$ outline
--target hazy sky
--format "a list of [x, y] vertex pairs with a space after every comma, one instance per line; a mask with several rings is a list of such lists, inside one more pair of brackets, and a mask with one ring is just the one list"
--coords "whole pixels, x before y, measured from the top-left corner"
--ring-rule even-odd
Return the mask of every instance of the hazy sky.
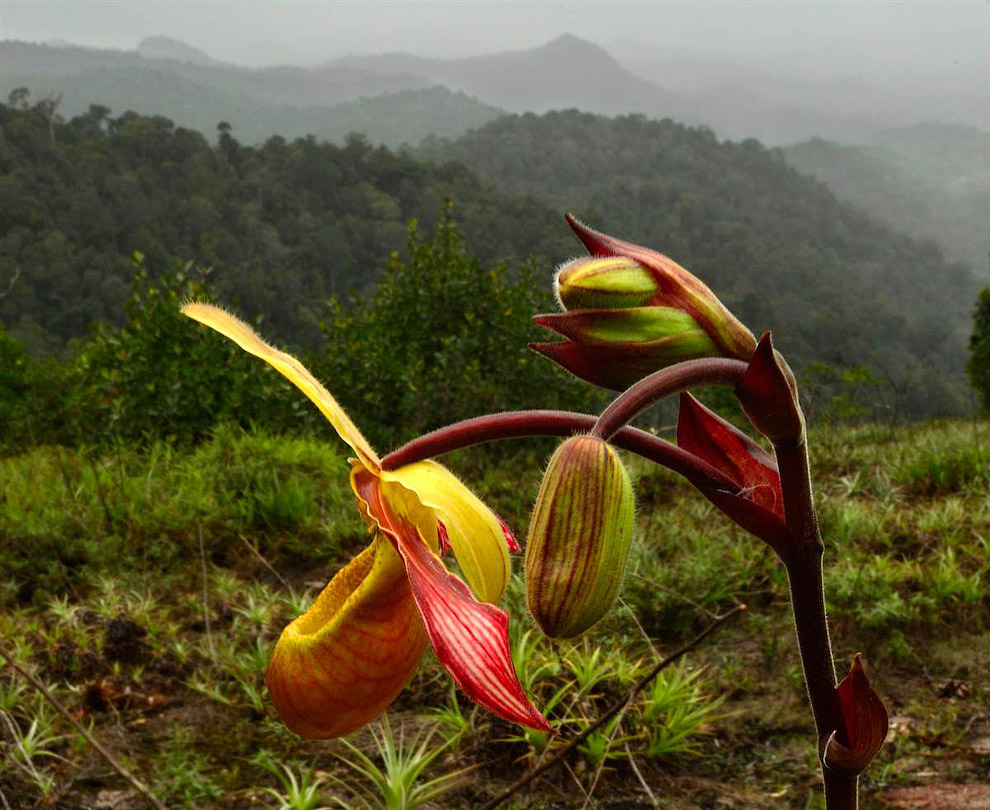
[[748, 62], [809, 76], [872, 75], [889, 79], [908, 75], [990, 77], [990, 4], [987, 0], [924, 2], [649, 2], [493, 2], [486, 0], [452, 2], [287, 0], [0, 0], [0, 37], [38, 42], [56, 38], [92, 46], [131, 49], [146, 35], [161, 34], [180, 39], [226, 61], [255, 66], [280, 63], [310, 64], [338, 56], [399, 50], [442, 56], [457, 56], [536, 46], [567, 32], [609, 46], [627, 39], [654, 45], [674, 53], [690, 52], [728, 58], [745, 57]]

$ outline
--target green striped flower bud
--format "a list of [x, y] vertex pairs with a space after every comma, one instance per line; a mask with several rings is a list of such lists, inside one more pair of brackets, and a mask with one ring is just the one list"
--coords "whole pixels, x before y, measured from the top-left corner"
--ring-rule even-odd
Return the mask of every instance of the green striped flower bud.
[[585, 309], [621, 309], [646, 305], [660, 293], [660, 288], [651, 272], [637, 261], [623, 256], [587, 257], [574, 260], [560, 268], [555, 281], [556, 291], [561, 304], [565, 310]]
[[617, 596], [628, 557], [634, 522], [634, 500], [630, 479], [615, 450], [600, 438], [580, 436], [564, 441], [552, 457], [544, 477], [531, 520], [526, 551], [526, 580], [528, 604], [533, 617], [548, 636], [565, 639], [580, 634], [604, 616]]
[[568, 222], [592, 255], [576, 259], [559, 268], [554, 285], [563, 313], [536, 315], [533, 322], [566, 338], [563, 342], [531, 342], [530, 347], [587, 382], [620, 391], [655, 371], [682, 361], [710, 357], [734, 358], [749, 361], [757, 344], [751, 332], [737, 319], [702, 281], [665, 255], [594, 231], [568, 215]]

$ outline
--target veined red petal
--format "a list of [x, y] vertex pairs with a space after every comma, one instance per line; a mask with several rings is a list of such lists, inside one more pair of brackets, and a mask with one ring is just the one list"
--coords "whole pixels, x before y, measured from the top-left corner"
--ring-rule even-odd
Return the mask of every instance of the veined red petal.
[[784, 513], [779, 474], [775, 460], [740, 430], [704, 406], [688, 393], [681, 393], [677, 431], [677, 444], [710, 464], [738, 484], [742, 495], [783, 520]]
[[412, 537], [406, 532], [398, 532], [396, 538], [397, 546], [405, 564], [410, 586], [426, 627], [428, 636], [438, 659], [466, 695], [503, 718], [529, 727], [550, 731], [548, 723], [526, 695], [514, 671], [508, 636], [508, 614], [496, 605], [477, 601], [463, 582], [446, 570], [439, 558], [431, 552], [418, 536]]
[[441, 557], [445, 556], [452, 548], [446, 528], [442, 521], [438, 520], [437, 522], [439, 553], [440, 558]]
[[352, 473], [352, 484], [383, 532], [392, 539], [404, 564], [409, 585], [437, 658], [466, 695], [503, 718], [527, 726], [549, 731], [549, 725], [525, 694], [514, 670], [508, 636], [508, 614], [497, 606], [476, 600], [467, 586], [447, 570], [419, 532], [422, 522], [415, 520], [415, 493], [384, 481], [365, 468], [355, 467]]

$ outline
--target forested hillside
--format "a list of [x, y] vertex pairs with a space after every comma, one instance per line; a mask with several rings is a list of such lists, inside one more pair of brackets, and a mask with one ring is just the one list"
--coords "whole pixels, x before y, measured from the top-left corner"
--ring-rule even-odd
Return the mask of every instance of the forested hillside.
[[552, 264], [581, 251], [560, 217], [569, 208], [596, 227], [664, 251], [704, 279], [756, 332], [770, 327], [799, 368], [816, 359], [844, 368], [864, 363], [883, 384], [884, 397], [900, 416], [955, 412], [967, 403], [963, 369], [975, 284], [965, 267], [948, 263], [935, 245], [900, 236], [837, 201], [822, 184], [798, 175], [780, 156], [754, 142], [720, 143], [709, 131], [635, 117], [611, 119], [571, 112], [506, 117], [456, 142], [433, 140], [421, 152], [432, 164], [352, 138], [343, 148], [306, 139], [290, 142], [276, 136], [259, 148], [245, 147], [224, 127], [218, 146], [162, 117], [112, 116], [103, 106], [63, 124], [49, 105], [21, 101], [19, 107], [0, 107], [0, 295], [0, 321], [34, 353], [51, 352], [101, 319], [118, 320], [132, 279], [131, 253], [141, 251], [152, 276], [174, 256], [217, 268], [213, 277], [224, 299], [240, 301], [244, 311], [264, 316], [266, 333], [291, 344], [317, 346], [328, 297], [367, 288], [406, 241], [406, 220], [417, 217], [430, 230], [444, 198], [452, 198], [470, 250], [484, 265], [501, 258], [514, 264], [534, 253], [544, 265], [549, 287]]
[[863, 145], [845, 145], [816, 138], [784, 149], [787, 160], [798, 169], [823, 179], [839, 198], [856, 204], [901, 231], [937, 241], [949, 256], [969, 262], [983, 278], [990, 246], [990, 134], [972, 127], [942, 124], [930, 124], [882, 132]]
[[507, 192], [540, 194], [552, 207], [575, 209], [598, 228], [662, 250], [705, 279], [755, 332], [771, 327], [788, 355], [846, 366], [863, 363], [888, 384], [894, 408], [926, 410], [926, 403], [962, 404], [967, 396], [962, 370], [977, 281], [965, 265], [948, 262], [935, 244], [898, 234], [851, 205], [840, 203], [822, 183], [799, 174], [785, 162], [783, 155], [753, 141], [721, 142], [709, 131], [636, 116], [612, 119], [571, 111], [543, 115], [506, 116], [458, 140], [428, 139], [417, 155], [430, 160], [457, 159], [484, 173]]
[[312, 345], [319, 341], [318, 323], [325, 299], [364, 288], [382, 272], [391, 252], [406, 245], [408, 219], [419, 218], [430, 229], [445, 198], [454, 199], [473, 253], [486, 263], [501, 258], [515, 263], [533, 253], [558, 260], [572, 249], [572, 240], [557, 210], [497, 191], [460, 164], [426, 165], [353, 138], [342, 148], [308, 139], [291, 142], [272, 137], [261, 149], [241, 146], [230, 131], [222, 131], [219, 147], [211, 147], [199, 133], [175, 127], [169, 119], [125, 114], [115, 118], [99, 106], [63, 125], [47, 117], [43, 103], [22, 110], [0, 106], [0, 289], [0, 320], [35, 353], [56, 351], [68, 338], [84, 335], [92, 321], [117, 320], [130, 289], [132, 252], [142, 251], [153, 274], [174, 256], [215, 267], [214, 279], [225, 297], [239, 300], [246, 311], [265, 315], [271, 334], [294, 344]]

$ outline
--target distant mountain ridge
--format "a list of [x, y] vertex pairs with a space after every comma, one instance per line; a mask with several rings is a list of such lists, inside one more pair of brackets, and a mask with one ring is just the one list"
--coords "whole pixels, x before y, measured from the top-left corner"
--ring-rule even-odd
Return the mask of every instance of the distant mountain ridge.
[[143, 56], [135, 51], [92, 50], [73, 46], [48, 46], [6, 41], [3, 45], [4, 71], [0, 78], [0, 95], [4, 98], [17, 87], [27, 87], [35, 99], [50, 95], [62, 97], [58, 112], [67, 118], [84, 114], [93, 102], [109, 107], [117, 115], [129, 110], [151, 115], [164, 115], [182, 127], [195, 129], [212, 139], [221, 120], [231, 124], [234, 136], [247, 144], [257, 144], [276, 134], [290, 138], [311, 135], [341, 144], [350, 132], [365, 132], [371, 141], [396, 147], [404, 143], [414, 144], [429, 134], [458, 135], [502, 114], [500, 109], [414, 77], [390, 75], [348, 67], [330, 70], [280, 67], [255, 70], [209, 62], [181, 60], [175, 56], [199, 57], [181, 48], [153, 46], [152, 53], [169, 53], [168, 58]]
[[175, 39], [164, 36], [150, 36], [143, 39], [138, 45], [136, 49], [137, 54], [147, 59], [166, 59], [203, 65], [233, 67], [212, 58], [206, 52]]
[[[188, 118], [154, 103], [156, 83], [148, 80], [126, 97], [123, 109], [171, 115], [181, 125], [194, 126], [209, 135], [216, 121], [201, 123], [210, 104], [218, 108], [217, 120], [236, 117], [226, 110], [237, 109], [238, 127], [252, 143], [278, 131], [270, 128], [271, 107], [324, 107], [439, 85], [475, 98], [474, 119], [482, 107], [521, 113], [573, 108], [604, 115], [640, 114], [708, 127], [725, 139], [755, 138], [774, 146], [820, 137], [847, 143], [865, 143], [887, 129], [917, 125], [929, 120], [960, 121], [990, 129], [990, 82], [974, 81], [952, 93], [933, 90], [892, 89], [869, 78], [810, 79], [717, 59], [680, 56], [648, 46], [625, 43], [606, 48], [567, 33], [535, 48], [456, 58], [436, 58], [401, 52], [336, 58], [313, 67], [280, 66], [252, 69], [218, 62], [201, 50], [167, 37], [148, 37], [134, 51], [106, 51], [67, 45], [51, 47], [4, 41], [4, 66], [0, 92], [26, 85], [38, 93], [63, 93], [65, 108], [75, 115], [100, 95], [108, 76], [90, 77], [91, 70], [145, 71], [162, 75], [161, 83], [175, 85], [175, 76], [194, 85], [186, 86]], [[255, 122], [249, 113], [248, 100], [265, 108]], [[435, 129], [432, 134], [455, 137], [465, 129]], [[372, 128], [365, 133], [373, 141], [386, 140]], [[288, 125], [281, 133], [302, 134]], [[326, 131], [317, 130], [316, 137], [330, 137]]]
[[566, 33], [542, 46], [530, 49], [451, 59], [419, 57], [404, 53], [342, 58], [325, 62], [324, 67], [413, 74], [466, 93], [509, 111], [542, 113], [554, 109], [576, 108], [608, 115], [640, 113], [659, 118], [673, 117], [688, 123], [697, 123], [690, 100], [629, 72], [603, 47]]

